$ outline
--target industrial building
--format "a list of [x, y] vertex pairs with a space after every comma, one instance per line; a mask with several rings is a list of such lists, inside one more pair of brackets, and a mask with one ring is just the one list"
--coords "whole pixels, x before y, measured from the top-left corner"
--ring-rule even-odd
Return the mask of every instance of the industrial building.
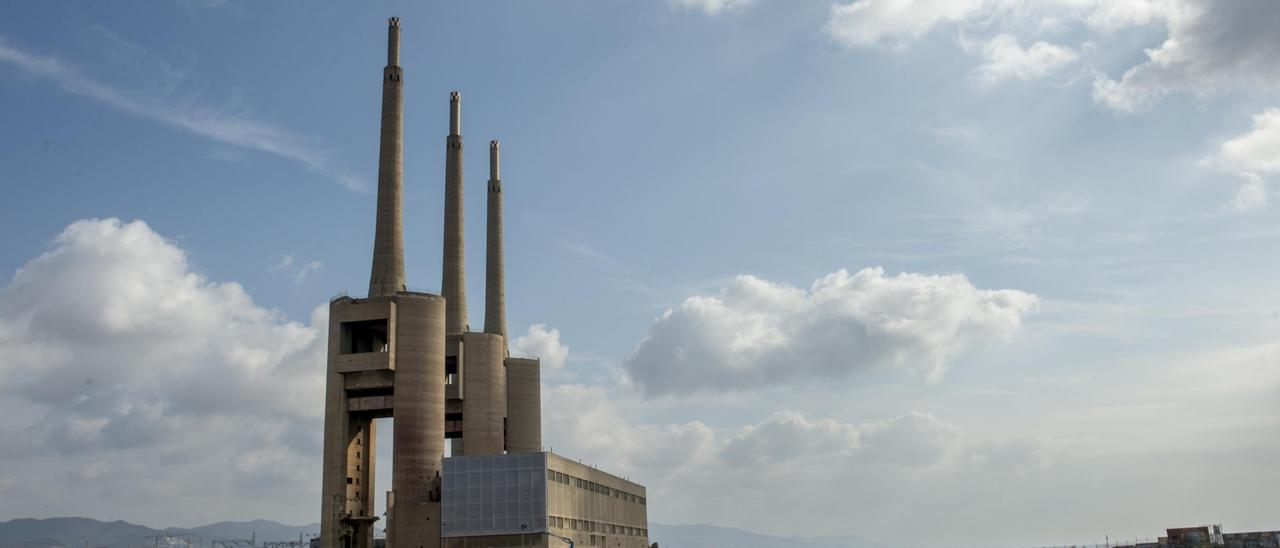
[[1166, 530], [1166, 535], [1159, 537], [1155, 542], [1141, 542], [1125, 545], [1117, 545], [1115, 548], [1280, 548], [1280, 531], [1269, 531], [1234, 533], [1224, 533], [1220, 524], [1191, 527], [1171, 528]]
[[[374, 548], [374, 525], [380, 518], [374, 510], [376, 419], [393, 417], [392, 490], [386, 494], [386, 546], [396, 548], [548, 546], [568, 540], [580, 546], [648, 547], [645, 490], [642, 486], [541, 450], [540, 362], [535, 358], [511, 357], [508, 353], [499, 142], [490, 141], [487, 198], [486, 287], [483, 331], [472, 331], [467, 318], [464, 258], [464, 184], [460, 93], [450, 95], [449, 130], [445, 140], [444, 226], [441, 295], [407, 291], [404, 261], [403, 214], [403, 70], [399, 65], [399, 18], [389, 19], [387, 63], [383, 70], [381, 123], [374, 249], [367, 297], [338, 297], [330, 305], [324, 432], [320, 545], [324, 548]], [[451, 441], [451, 459], [444, 459], [446, 439]]]
[[626, 548], [648, 548], [645, 487], [549, 452], [533, 453], [452, 457], [444, 460], [443, 533], [445, 548], [481, 548], [493, 546], [564, 546], [564, 540], [572, 540], [575, 546], [604, 546]]

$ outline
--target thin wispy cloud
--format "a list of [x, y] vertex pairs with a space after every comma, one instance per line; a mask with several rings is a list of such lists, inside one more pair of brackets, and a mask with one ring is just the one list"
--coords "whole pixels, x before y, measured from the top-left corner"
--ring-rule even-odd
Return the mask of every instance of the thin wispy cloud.
[[259, 151], [290, 160], [317, 174], [333, 180], [353, 191], [365, 191], [369, 186], [363, 178], [350, 174], [334, 166], [328, 152], [315, 140], [227, 109], [164, 97], [131, 93], [119, 87], [97, 80], [73, 65], [57, 58], [26, 51], [12, 44], [0, 35], [0, 61], [31, 77], [50, 80], [66, 92], [95, 100], [115, 109], [155, 121], [224, 144]]

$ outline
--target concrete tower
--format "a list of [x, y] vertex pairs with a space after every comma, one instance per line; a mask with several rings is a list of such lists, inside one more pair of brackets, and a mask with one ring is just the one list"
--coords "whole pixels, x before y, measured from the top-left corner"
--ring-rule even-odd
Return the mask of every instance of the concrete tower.
[[460, 131], [460, 92], [452, 91], [450, 105], [450, 132], [446, 139], [445, 192], [442, 292], [447, 301], [446, 322], [446, 335], [451, 336], [459, 335], [468, 330], [464, 265], [464, 251], [463, 162], [463, 141]]
[[403, 155], [403, 93], [402, 70], [399, 64], [399, 19], [394, 17], [389, 20], [388, 37], [387, 65], [384, 69], [383, 81], [377, 203], [375, 238], [369, 292], [369, 297], [391, 295], [405, 289], [402, 218]]
[[392, 493], [388, 494], [388, 536], [405, 547], [439, 548], [441, 540], [441, 477], [444, 440], [445, 364], [445, 301], [441, 296], [405, 291], [402, 234], [402, 72], [398, 64], [399, 19], [389, 19], [388, 65], [384, 70], [382, 123], [376, 232], [369, 295], [362, 299], [343, 296], [330, 302], [322, 472], [321, 548], [373, 548], [373, 525], [379, 518], [374, 511], [376, 447], [376, 418], [395, 417]]
[[499, 140], [490, 141], [490, 178], [488, 184], [487, 239], [485, 311], [484, 332], [502, 336], [506, 345], [507, 329], [505, 298], [505, 279], [503, 229], [503, 202], [499, 163], [500, 147]]

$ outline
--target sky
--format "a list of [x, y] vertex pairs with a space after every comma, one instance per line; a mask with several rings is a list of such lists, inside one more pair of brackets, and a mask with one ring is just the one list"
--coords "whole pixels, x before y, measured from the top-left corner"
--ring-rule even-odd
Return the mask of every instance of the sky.
[[[1221, 522], [1227, 531], [1276, 530], [1275, 494], [1280, 488], [1280, 261], [1274, 185], [1280, 163], [1280, 4], [1269, 0], [693, 0], [332, 4], [187, 0], [162, 2], [13, 2], [0, 5], [0, 271], [0, 519], [77, 515], [166, 527], [260, 518], [300, 524], [317, 521], [327, 301], [366, 290], [372, 246], [379, 104], [387, 16], [401, 17], [405, 96], [405, 242], [409, 288], [439, 290], [444, 144], [449, 91], [463, 94], [469, 309], [482, 319], [486, 140], [501, 139], [506, 207], [507, 299], [513, 353], [542, 357], [544, 443], [558, 452], [646, 484], [652, 522], [707, 523], [781, 535], [855, 535], [890, 543], [941, 546], [1057, 544], [1154, 537], [1167, 527]], [[389, 442], [379, 446], [380, 490], [389, 486]]]

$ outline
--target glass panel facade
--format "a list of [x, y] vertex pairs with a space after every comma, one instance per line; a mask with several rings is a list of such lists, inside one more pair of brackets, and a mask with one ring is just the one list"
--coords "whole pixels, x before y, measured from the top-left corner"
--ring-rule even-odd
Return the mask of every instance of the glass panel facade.
[[463, 456], [444, 459], [442, 479], [442, 537], [456, 537], [547, 532], [546, 453], [522, 453], [517, 454]]

